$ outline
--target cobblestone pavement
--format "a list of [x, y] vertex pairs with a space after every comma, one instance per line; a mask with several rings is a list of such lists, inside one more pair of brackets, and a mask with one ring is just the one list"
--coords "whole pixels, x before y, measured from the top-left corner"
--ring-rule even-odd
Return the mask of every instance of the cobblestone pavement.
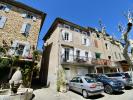
[[48, 88], [41, 88], [43, 89], [38, 89], [34, 91], [35, 96], [33, 100], [133, 100], [133, 89], [123, 90], [123, 92], [117, 93], [115, 93], [111, 95], [105, 94], [107, 93], [102, 93], [102, 95], [94, 96], [87, 98], [89, 99], [85, 99], [82, 97], [83, 96], [79, 94], [72, 91], [68, 91], [67, 93], [58, 93], [53, 91]]

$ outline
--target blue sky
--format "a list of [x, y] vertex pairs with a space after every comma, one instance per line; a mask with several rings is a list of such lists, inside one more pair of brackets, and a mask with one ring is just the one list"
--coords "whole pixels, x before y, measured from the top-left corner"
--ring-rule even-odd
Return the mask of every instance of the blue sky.
[[38, 45], [38, 49], [41, 49], [43, 44], [43, 43], [42, 39], [56, 17], [60, 17], [65, 19], [82, 26], [86, 27], [90, 26], [91, 27], [99, 27], [99, 23], [98, 22], [100, 18], [106, 27], [107, 32], [112, 35], [116, 37], [116, 38], [120, 38], [121, 34], [118, 31], [118, 23], [121, 23], [126, 24], [126, 19], [123, 14], [129, 10], [133, 10], [133, 4], [132, 0], [16, 0], [22, 2], [28, 5], [44, 12], [47, 13], [47, 17], [46, 18], [42, 29], [39, 38]]

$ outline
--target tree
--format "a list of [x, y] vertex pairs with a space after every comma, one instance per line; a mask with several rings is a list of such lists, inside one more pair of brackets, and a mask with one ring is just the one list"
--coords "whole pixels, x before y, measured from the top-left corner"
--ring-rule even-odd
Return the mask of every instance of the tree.
[[133, 17], [131, 12], [129, 10], [128, 13], [126, 16], [127, 20], [128, 20], [127, 25], [128, 26], [124, 27], [121, 25], [119, 25], [119, 30], [122, 34], [122, 38], [124, 42], [123, 57], [124, 55], [125, 59], [127, 62], [129, 66], [130, 70], [132, 70], [133, 66], [132, 60], [131, 59], [128, 53], [128, 50], [130, 46], [130, 42], [129, 37], [128, 37], [130, 32], [132, 28], [133, 22]]

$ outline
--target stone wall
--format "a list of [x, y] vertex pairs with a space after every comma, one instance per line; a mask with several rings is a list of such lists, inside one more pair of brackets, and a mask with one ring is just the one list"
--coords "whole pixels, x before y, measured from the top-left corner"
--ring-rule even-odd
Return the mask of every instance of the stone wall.
[[[0, 29], [0, 44], [2, 44], [2, 40], [6, 40], [6, 41], [9, 45], [12, 39], [12, 41], [15, 40], [22, 41], [22, 42], [26, 41], [30, 42], [31, 46], [35, 45], [34, 46], [36, 47], [37, 45], [38, 37], [40, 29], [41, 23], [41, 17], [39, 15], [35, 15], [37, 16], [37, 20], [35, 21], [31, 20], [33, 19], [23, 18], [22, 16], [23, 12], [28, 12], [24, 10], [10, 5], [11, 7], [10, 11], [8, 12], [6, 12], [2, 10], [0, 10], [0, 16], [4, 16], [7, 17], [7, 21], [6, 22], [4, 28]], [[20, 34], [20, 31], [22, 27], [23, 23], [27, 23], [31, 24], [31, 27], [29, 33], [29, 35], [26, 39], [26, 35], [25, 37], [21, 32]]]

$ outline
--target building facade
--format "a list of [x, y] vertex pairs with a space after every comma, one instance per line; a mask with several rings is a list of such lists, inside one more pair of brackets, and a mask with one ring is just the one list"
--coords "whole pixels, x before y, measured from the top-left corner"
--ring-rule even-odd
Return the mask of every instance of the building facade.
[[46, 14], [40, 11], [26, 5], [21, 3], [14, 0], [0, 0], [0, 45], [3, 45], [3, 43], [8, 45], [12, 48], [10, 48], [8, 54], [11, 55], [20, 55], [24, 57], [25, 57], [29, 56], [32, 52], [33, 51], [32, 48], [36, 49], [38, 40], [39, 33], [42, 27]]
[[119, 42], [119, 41], [114, 40], [108, 34], [104, 34], [90, 27], [86, 28], [83, 27], [70, 22], [60, 18], [57, 18], [52, 25], [46, 34], [44, 38], [45, 43], [44, 44], [45, 48], [43, 54], [41, 70], [41, 77], [42, 83], [43, 81], [45, 85], [49, 84], [53, 84], [51, 86], [55, 87], [56, 86], [57, 76], [57, 72], [60, 66], [64, 69], [66, 80], [69, 81], [73, 77], [77, 75], [84, 75], [88, 73], [104, 73], [111, 72], [122, 71], [119, 61], [124, 60], [124, 58], [122, 52], [123, 48]]

